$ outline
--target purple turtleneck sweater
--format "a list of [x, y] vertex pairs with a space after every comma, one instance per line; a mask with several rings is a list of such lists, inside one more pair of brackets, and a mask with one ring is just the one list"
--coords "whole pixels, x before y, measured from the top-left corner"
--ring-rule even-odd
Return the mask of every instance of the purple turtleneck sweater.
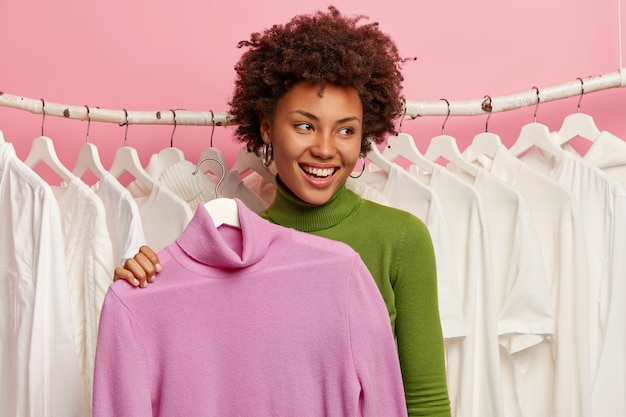
[[202, 203], [181, 236], [158, 254], [163, 267], [158, 280], [146, 289], [135, 288], [122, 281], [112, 284], [106, 296], [101, 316], [96, 358], [93, 417], [192, 416], [240, 417], [245, 416], [386, 416], [407, 416], [397, 353], [387, 311], [377, 286], [357, 253], [345, 244], [273, 224], [262, 219], [236, 199], [241, 228], [224, 225], [216, 228]]

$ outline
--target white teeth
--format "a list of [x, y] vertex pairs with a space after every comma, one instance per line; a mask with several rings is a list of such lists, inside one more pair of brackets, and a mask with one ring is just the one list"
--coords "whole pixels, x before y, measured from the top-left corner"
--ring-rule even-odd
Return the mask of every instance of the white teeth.
[[330, 168], [323, 168], [325, 169], [320, 168], [304, 167], [304, 170], [308, 173], [314, 175], [318, 177], [327, 177], [332, 175], [334, 171], [334, 169]]

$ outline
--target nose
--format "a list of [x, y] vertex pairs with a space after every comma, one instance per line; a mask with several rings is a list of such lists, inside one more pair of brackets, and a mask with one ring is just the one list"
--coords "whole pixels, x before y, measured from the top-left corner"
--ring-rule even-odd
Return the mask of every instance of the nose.
[[336, 149], [333, 136], [329, 133], [320, 132], [320, 133], [316, 135], [313, 143], [310, 148], [311, 154], [319, 158], [324, 159], [329, 159], [333, 157], [336, 153]]

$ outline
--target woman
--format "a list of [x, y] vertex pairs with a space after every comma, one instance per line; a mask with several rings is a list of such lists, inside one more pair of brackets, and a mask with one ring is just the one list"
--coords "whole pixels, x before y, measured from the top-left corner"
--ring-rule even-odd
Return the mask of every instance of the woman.
[[[363, 163], [371, 142], [382, 143], [385, 135], [394, 131], [393, 121], [401, 112], [401, 59], [394, 43], [375, 23], [360, 25], [361, 17], [343, 17], [336, 8], [330, 6], [328, 12], [297, 16], [285, 25], [276, 25], [262, 33], [254, 33], [249, 41], [240, 42], [239, 46], [248, 48], [235, 68], [237, 75], [230, 111], [237, 121], [236, 137], [252, 152], [262, 153], [264, 163], [276, 163], [276, 198], [267, 210], [259, 214], [273, 223], [344, 242], [357, 251], [374, 278], [386, 303], [397, 344], [408, 411], [411, 416], [451, 416], [446, 384], [443, 341], [437, 302], [435, 259], [431, 240], [425, 225], [417, 218], [405, 212], [363, 200], [344, 186], [359, 159]], [[145, 245], [137, 255], [115, 270], [114, 279], [125, 279], [133, 285], [145, 287], [160, 269], [157, 255]]]

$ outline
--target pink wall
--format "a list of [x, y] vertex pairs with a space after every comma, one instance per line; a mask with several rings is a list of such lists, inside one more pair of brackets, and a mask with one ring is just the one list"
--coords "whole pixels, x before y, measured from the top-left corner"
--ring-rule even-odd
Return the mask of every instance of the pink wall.
[[[325, 8], [328, 3], [317, 0], [306, 4], [286, 0], [238, 1], [179, 0], [175, 2], [128, 0], [82, 1], [5, 0], [0, 3], [0, 58], [0, 92], [61, 103], [113, 109], [160, 110], [176, 109], [226, 111], [233, 78], [233, 67], [241, 51], [236, 48], [237, 41], [276, 22], [285, 22], [295, 14]], [[408, 100], [470, 100], [510, 94], [619, 70], [620, 66], [618, 1], [529, 0], [522, 2], [499, 2], [494, 0], [421, 2], [400, 1], [340, 0], [333, 2], [345, 13], [366, 14], [396, 39], [402, 54], [419, 58], [405, 66], [405, 95]], [[626, 111], [626, 90], [620, 88], [585, 94], [580, 110], [593, 116], [598, 127], [626, 139], [626, 127], [620, 115]], [[6, 140], [13, 142], [19, 157], [26, 158], [33, 138], [41, 134], [41, 115], [0, 106], [0, 127]], [[45, 135], [52, 138], [62, 163], [72, 168], [79, 146], [85, 141], [86, 122], [46, 116]], [[138, 149], [142, 161], [169, 144], [172, 126], [130, 125], [127, 144]], [[513, 143], [522, 125], [532, 121], [533, 106], [491, 115], [489, 130], [500, 135], [506, 145]], [[124, 128], [114, 124], [93, 122], [90, 129], [90, 141], [98, 146], [105, 168], [110, 165], [115, 149], [123, 144]], [[177, 126], [173, 145], [184, 150], [188, 160], [196, 161], [201, 149], [208, 146], [211, 127]], [[456, 137], [462, 150], [475, 134], [484, 130], [485, 116], [450, 117], [445, 133]], [[565, 115], [576, 111], [578, 96], [541, 105], [536, 119], [557, 131]], [[433, 116], [404, 121], [403, 130], [413, 135], [420, 149], [426, 150], [428, 138], [440, 133], [443, 117]], [[213, 145], [223, 150], [228, 164], [233, 162], [239, 145], [230, 139], [232, 128], [217, 127]]]

